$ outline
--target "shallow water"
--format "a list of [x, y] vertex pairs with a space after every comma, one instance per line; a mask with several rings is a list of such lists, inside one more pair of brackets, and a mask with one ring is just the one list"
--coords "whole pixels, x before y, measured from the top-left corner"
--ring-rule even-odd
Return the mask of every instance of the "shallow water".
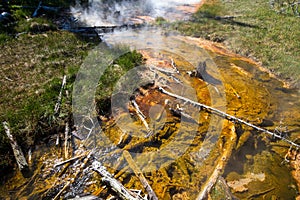
[[[299, 90], [283, 88], [283, 83], [271, 77], [247, 59], [218, 53], [203, 49], [194, 39], [173, 35], [167, 36], [157, 29], [151, 29], [138, 32], [131, 31], [107, 35], [104, 39], [109, 46], [123, 43], [141, 52], [146, 60], [146, 65], [135, 68], [121, 78], [114, 91], [112, 99], [112, 111], [113, 118], [102, 127], [102, 133], [98, 127], [90, 141], [86, 141], [86, 147], [95, 148], [94, 157], [103, 163], [116, 178], [128, 188], [144, 191], [143, 187], [122, 155], [122, 151], [127, 150], [152, 187], [159, 199], [195, 199], [219, 162], [224, 152], [229, 152], [223, 176], [231, 188], [233, 195], [241, 199], [293, 199], [297, 194], [297, 189], [288, 167], [282, 163], [284, 154], [289, 147], [283, 142], [274, 142], [271, 137], [237, 124], [231, 124], [221, 118], [182, 102], [159, 92], [155, 86], [162, 86], [171, 92], [208, 105], [270, 130], [288, 128], [290, 139], [295, 139], [300, 126], [299, 113]], [[70, 166], [53, 167], [57, 162], [62, 161], [62, 149], [54, 146], [54, 140], [52, 145], [35, 150], [33, 156], [35, 170], [32, 178], [26, 180], [18, 174], [7, 181], [1, 190], [1, 196], [14, 198], [51, 199], [74, 177], [74, 180], [61, 196], [67, 198], [92, 192], [106, 199], [112, 191], [104, 189], [99, 176], [91, 171], [89, 161], [83, 166], [84, 160], [78, 160]], [[186, 74], [205, 60], [207, 64], [207, 72], [209, 76], [204, 77], [205, 81]], [[136, 114], [128, 100], [133, 97], [144, 115], [153, 136], [145, 137], [149, 132]], [[190, 118], [174, 115], [168, 108], [180, 107]], [[215, 187], [211, 194], [213, 199], [225, 198], [222, 190]], [[149, 70], [149, 65], [157, 68], [156, 72]], [[178, 72], [174, 72], [173, 65], [177, 68]]]

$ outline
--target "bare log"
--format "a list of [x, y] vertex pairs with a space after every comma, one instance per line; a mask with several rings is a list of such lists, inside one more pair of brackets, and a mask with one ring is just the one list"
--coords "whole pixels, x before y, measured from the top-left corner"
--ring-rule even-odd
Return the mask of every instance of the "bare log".
[[9, 124], [6, 122], [4, 122], [2, 123], [5, 130], [6, 134], [9, 139], [11, 146], [13, 150], [14, 155], [18, 165], [19, 170], [20, 170], [24, 177], [26, 177], [30, 176], [30, 172], [28, 164], [22, 151], [19, 145], [18, 145], [16, 141], [13, 137], [10, 131]]
[[189, 99], [172, 93], [167, 91], [161, 87], [159, 87], [158, 90], [163, 93], [169, 96], [173, 97], [182, 101], [195, 107], [199, 109], [204, 109], [208, 111], [213, 114], [215, 114], [228, 120], [231, 121], [240, 123], [250, 127], [256, 130], [270, 135], [275, 138], [277, 138], [284, 141], [297, 148], [300, 148], [300, 145], [274, 132], [269, 131], [265, 129], [259, 127], [243, 120], [234, 116], [228, 114], [215, 108], [211, 107], [201, 103], [193, 101]]
[[135, 174], [139, 179], [142, 184], [147, 192], [150, 200], [158, 200], [158, 198], [153, 190], [149, 184], [141, 171], [135, 163], [131, 156], [129, 152], [125, 150], [124, 152], [123, 150], [123, 155], [124, 157]]
[[212, 174], [205, 183], [202, 187], [197, 199], [198, 200], [206, 199], [206, 198], [208, 194], [216, 183], [218, 179], [223, 173], [225, 167], [231, 155], [233, 149], [236, 143], [237, 135], [236, 137], [235, 129], [234, 125], [231, 123], [230, 137], [226, 143], [225, 147], [221, 156], [218, 161], [216, 166]]
[[64, 75], [60, 91], [58, 98], [58, 100], [55, 106], [54, 111], [54, 115], [58, 114], [58, 111], [59, 113], [62, 97], [62, 93], [66, 84], [66, 77], [67, 79], [66, 75]]
[[130, 191], [126, 188], [108, 172], [104, 166], [102, 166], [100, 162], [96, 161], [94, 161], [92, 167], [93, 165], [93, 170], [100, 174], [103, 178], [101, 179], [113, 188], [112, 189], [123, 199], [126, 200], [143, 200], [143, 198], [139, 195]]

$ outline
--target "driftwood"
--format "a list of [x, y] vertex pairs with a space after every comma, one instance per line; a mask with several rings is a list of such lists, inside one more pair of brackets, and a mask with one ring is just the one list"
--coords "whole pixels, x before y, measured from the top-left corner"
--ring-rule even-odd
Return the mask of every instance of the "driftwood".
[[159, 87], [158, 90], [164, 94], [180, 100], [193, 106], [199, 109], [204, 109], [213, 114], [215, 114], [228, 120], [233, 122], [237, 122], [243, 124], [252, 128], [256, 130], [270, 135], [275, 138], [282, 140], [297, 148], [300, 148], [300, 145], [274, 132], [269, 131], [265, 129], [259, 127], [234, 116], [228, 114], [215, 108], [208, 106], [204, 104], [193, 101], [189, 99], [172, 93], [167, 91], [161, 87]]
[[158, 198], [153, 190], [149, 184], [141, 171], [135, 163], [131, 156], [129, 152], [125, 150], [123, 153], [123, 155], [128, 163], [130, 167], [138, 178], [147, 192], [150, 200], [158, 200]]
[[103, 177], [102, 180], [104, 182], [111, 186], [111, 187], [119, 196], [121, 198], [125, 200], [144, 200], [141, 196], [133, 192], [132, 192], [126, 188], [108, 172], [104, 166], [102, 166], [100, 162], [96, 161], [94, 161], [92, 167], [93, 165], [93, 170], [100, 174]]
[[18, 165], [18, 167], [25, 178], [30, 176], [30, 170], [28, 164], [22, 151], [20, 147], [17, 143], [15, 139], [13, 137], [10, 131], [9, 125], [7, 122], [3, 122], [3, 126], [5, 130], [7, 136], [10, 142], [11, 146], [13, 150], [14, 155]]
[[234, 147], [235, 146], [237, 137], [235, 132], [235, 128], [233, 124], [231, 124], [230, 137], [228, 141], [227, 141], [222, 154], [218, 161], [216, 166], [212, 174], [205, 183], [202, 187], [197, 199], [198, 200], [206, 199], [206, 198], [208, 194], [216, 183], [218, 179], [222, 174], [227, 163], [231, 155], [232, 151], [232, 150]]
[[62, 93], [66, 84], [66, 77], [67, 79], [66, 75], [64, 75], [60, 91], [57, 102], [54, 109], [54, 115], [58, 114], [58, 113], [60, 109], [62, 98]]

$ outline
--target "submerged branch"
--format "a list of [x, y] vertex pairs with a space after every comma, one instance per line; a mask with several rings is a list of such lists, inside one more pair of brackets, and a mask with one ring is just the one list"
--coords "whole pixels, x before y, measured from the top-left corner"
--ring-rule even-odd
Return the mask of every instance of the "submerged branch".
[[135, 163], [131, 156], [129, 152], [125, 150], [123, 153], [123, 155], [128, 163], [130, 167], [138, 178], [147, 192], [150, 200], [158, 200], [158, 198], [153, 190], [149, 184], [141, 171]]
[[132, 100], [131, 102], [133, 106], [135, 109], [137, 115], [144, 125], [147, 131], [147, 133], [146, 137], [148, 137], [152, 135], [153, 135], [153, 133], [148, 124], [146, 120], [144, 119], [146, 118], [144, 114], [143, 114], [139, 108], [138, 103], [137, 105], [136, 101]]
[[236, 137], [235, 129], [234, 125], [230, 122], [231, 123], [230, 128], [230, 137], [226, 143], [227, 143], [223, 151], [224, 151], [219, 159], [215, 168], [212, 174], [205, 183], [202, 188], [197, 198], [197, 200], [201, 200], [206, 198], [208, 194], [216, 183], [218, 179], [222, 174], [229, 159], [232, 153], [232, 148], [233, 150], [234, 146], [236, 143], [237, 135]]

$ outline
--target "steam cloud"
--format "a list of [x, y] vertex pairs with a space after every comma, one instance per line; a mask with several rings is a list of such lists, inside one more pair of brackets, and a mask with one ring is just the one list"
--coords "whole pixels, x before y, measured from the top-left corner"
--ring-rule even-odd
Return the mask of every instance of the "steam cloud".
[[78, 2], [76, 6], [71, 8], [71, 12], [72, 12], [74, 16], [87, 25], [92, 26], [96, 26], [107, 25], [105, 26], [114, 25], [128, 24], [133, 23], [132, 18], [136, 16], [149, 16], [154, 18], [159, 16], [164, 17], [169, 13], [175, 12], [175, 6], [183, 5], [199, 3], [199, 0], [89, 0], [88, 5], [83, 7]]

